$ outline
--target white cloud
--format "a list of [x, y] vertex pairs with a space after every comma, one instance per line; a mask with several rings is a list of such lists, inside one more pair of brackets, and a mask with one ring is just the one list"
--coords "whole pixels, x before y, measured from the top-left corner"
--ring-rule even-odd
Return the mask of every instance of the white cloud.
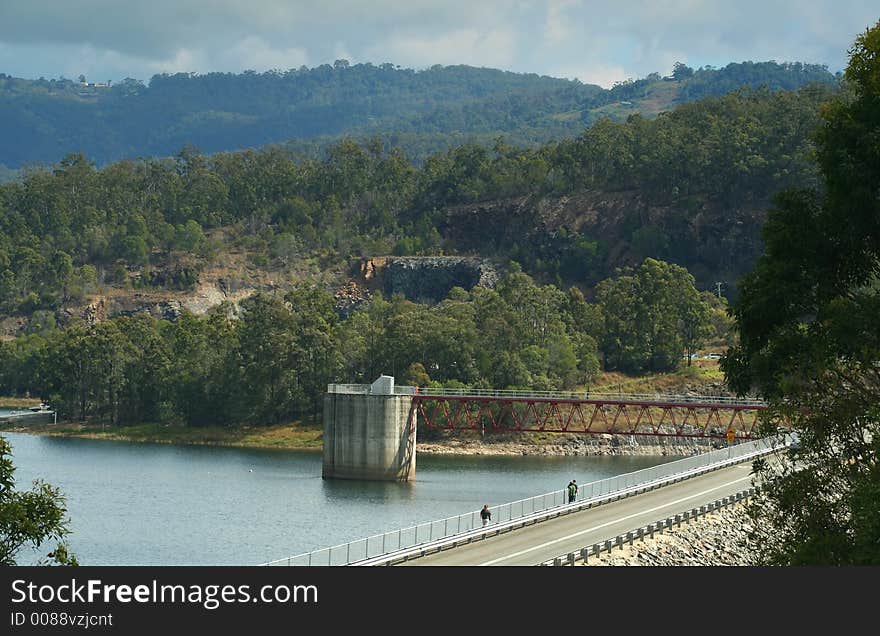
[[460, 64], [505, 68], [509, 66], [514, 59], [516, 38], [513, 32], [501, 29], [493, 29], [486, 31], [475, 29], [463, 29], [428, 37], [421, 35], [404, 35], [392, 36], [380, 46], [374, 46], [367, 49], [368, 57], [378, 60], [386, 61], [407, 60], [407, 66], [425, 67], [437, 64], [447, 65]]
[[549, 3], [547, 10], [547, 16], [544, 28], [544, 39], [550, 43], [558, 43], [566, 41], [572, 36], [573, 32], [572, 25], [566, 10], [570, 7], [580, 6], [580, 0], [556, 0]]
[[152, 61], [148, 63], [148, 67], [155, 73], [169, 72], [167, 73], [188, 72], [194, 71], [199, 68], [205, 69], [204, 57], [201, 52], [184, 48], [176, 51], [172, 57], [165, 59]]
[[769, 3], [763, 0], [506, 0], [370, 0], [132, 0], [0, 0], [0, 71], [22, 77], [55, 76], [76, 69], [101, 77], [146, 79], [155, 72], [288, 68], [304, 64], [332, 63], [336, 58], [421, 68], [435, 64], [467, 64], [546, 74], [563, 67], [580, 69], [578, 76], [606, 82], [622, 69], [624, 78], [667, 72], [675, 60], [686, 60], [691, 66], [774, 59], [828, 64], [832, 71], [844, 66], [852, 40], [877, 21], [876, 0], [779, 0]]
[[556, 77], [571, 79], [577, 79], [586, 84], [593, 84], [598, 85], [604, 88], [611, 88], [615, 82], [623, 81], [631, 77], [623, 66], [608, 66], [597, 63], [595, 64], [577, 67], [560, 67], [552, 70], [549, 74]]
[[356, 59], [348, 49], [343, 42], [337, 42], [334, 47], [334, 61], [339, 59], [346, 60], [353, 63]]
[[298, 67], [308, 62], [308, 56], [305, 50], [299, 47], [277, 48], [270, 45], [261, 38], [256, 36], [250, 36], [239, 41], [218, 56], [213, 64], [216, 71], [245, 70], [265, 71], [275, 69], [285, 70]]

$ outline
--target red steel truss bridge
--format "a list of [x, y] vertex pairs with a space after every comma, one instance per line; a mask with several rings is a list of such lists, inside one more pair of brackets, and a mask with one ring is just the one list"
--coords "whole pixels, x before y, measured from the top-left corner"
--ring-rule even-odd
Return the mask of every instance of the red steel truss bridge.
[[434, 430], [497, 432], [542, 432], [712, 438], [725, 438], [729, 441], [757, 438], [760, 413], [768, 408], [764, 401], [724, 397], [672, 395], [616, 394], [583, 392], [491, 390], [469, 389], [463, 390], [397, 386], [395, 393], [411, 393], [410, 421]]

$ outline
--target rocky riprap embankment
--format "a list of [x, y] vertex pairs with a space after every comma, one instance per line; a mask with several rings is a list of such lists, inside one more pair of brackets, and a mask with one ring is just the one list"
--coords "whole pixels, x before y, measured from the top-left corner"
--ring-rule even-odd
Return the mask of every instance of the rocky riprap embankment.
[[609, 552], [602, 551], [599, 556], [590, 556], [586, 564], [580, 561], [576, 565], [597, 566], [752, 566], [757, 565], [748, 537], [751, 522], [745, 511], [745, 507], [741, 504], [727, 507], [664, 531], [642, 541], [635, 540], [632, 545], [626, 544], [621, 548], [615, 547]]
[[637, 455], [642, 456], [685, 456], [713, 449], [712, 442], [706, 439], [692, 438], [677, 439], [666, 437], [640, 436], [617, 436], [604, 434], [586, 437], [573, 435], [569, 436], [560, 435], [553, 442], [541, 443], [510, 440], [491, 440], [484, 441], [467, 439], [417, 440], [417, 452], [427, 454], [500, 455], [579, 456]]

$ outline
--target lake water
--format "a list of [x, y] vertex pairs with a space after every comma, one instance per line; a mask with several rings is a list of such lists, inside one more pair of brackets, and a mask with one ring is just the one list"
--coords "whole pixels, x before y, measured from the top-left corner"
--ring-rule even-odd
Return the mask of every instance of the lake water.
[[[487, 503], [491, 506], [563, 489], [572, 477], [582, 484], [670, 461], [677, 457], [523, 457], [418, 455], [416, 481], [404, 483], [323, 480], [321, 453], [133, 443], [1, 433], [12, 445], [17, 490], [26, 490], [37, 477], [61, 489], [66, 496], [72, 533], [67, 540], [81, 565], [253, 565], [401, 528], [472, 511]], [[39, 555], [21, 552], [17, 561], [22, 565], [34, 563]]]

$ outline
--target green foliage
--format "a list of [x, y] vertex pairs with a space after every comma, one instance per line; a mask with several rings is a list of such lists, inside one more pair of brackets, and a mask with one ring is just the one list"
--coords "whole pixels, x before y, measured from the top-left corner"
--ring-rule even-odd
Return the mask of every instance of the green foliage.
[[[326, 384], [338, 382], [368, 383], [384, 373], [416, 385], [473, 386], [506, 388], [567, 389], [591, 383], [600, 369], [600, 355], [613, 360], [614, 354], [598, 348], [616, 310], [609, 295], [604, 305], [590, 304], [575, 287], [566, 294], [553, 285], [541, 285], [513, 265], [494, 289], [453, 287], [443, 301], [432, 305], [412, 302], [398, 295], [388, 301], [378, 295], [343, 319], [338, 315], [331, 292], [304, 282], [283, 295], [258, 293], [242, 301], [237, 311], [223, 304], [202, 318], [185, 311], [174, 323], [145, 316], [120, 316], [91, 325], [75, 322], [63, 329], [35, 329], [32, 335], [0, 343], [0, 393], [42, 395], [67, 419], [92, 420], [118, 425], [151, 422], [197, 426], [239, 424], [270, 425], [304, 415], [319, 416]], [[677, 265], [647, 260], [638, 275], [645, 294], [628, 302], [650, 304], [653, 319], [671, 334], [657, 327], [649, 342], [655, 349], [639, 362], [645, 369], [668, 358], [674, 366], [686, 344], [677, 310], [703, 314], [680, 299], [704, 302], [693, 290], [691, 277]], [[602, 288], [626, 287], [627, 276], [602, 283]], [[651, 327], [640, 322], [631, 329]]]
[[[435, 66], [419, 71], [369, 63], [263, 72], [154, 75], [147, 84], [130, 78], [111, 86], [85, 86], [70, 80], [24, 80], [0, 74], [0, 136], [5, 142], [0, 153], [0, 181], [17, 178], [16, 168], [37, 163], [50, 164], [76, 148], [103, 165], [131, 156], [174, 156], [183, 145], [195, 141], [203, 151], [210, 153], [286, 142], [297, 157], [319, 159], [344, 136], [364, 141], [379, 132], [417, 163], [433, 154], [474, 141], [490, 149], [500, 133], [520, 145], [534, 145], [577, 134], [593, 110], [624, 100], [644, 97], [652, 87], [667, 82], [655, 73], [637, 81], [623, 82], [609, 90], [576, 81], [463, 66]], [[801, 63], [745, 62], [718, 69], [677, 66], [673, 73], [681, 102], [722, 95], [743, 86], [793, 90], [815, 81], [830, 85], [836, 80], [825, 67]]]
[[672, 77], [677, 80], [680, 80], [692, 77], [694, 74], [694, 69], [681, 62], [675, 62], [673, 69]]
[[[621, 266], [648, 258], [674, 258], [705, 283], [748, 269], [757, 253], [762, 204], [780, 187], [816, 183], [813, 149], [807, 135], [819, 122], [819, 106], [831, 96], [828, 90], [809, 88], [797, 92], [743, 91], [682, 106], [655, 119], [633, 116], [621, 123], [603, 119], [577, 137], [530, 149], [496, 136], [491, 146], [466, 143], [428, 157], [420, 167], [408, 162], [402, 151], [375, 136], [358, 142], [345, 137], [318, 159], [298, 159], [279, 148], [207, 156], [187, 145], [171, 159], [124, 161], [99, 169], [82, 154], [69, 154], [51, 169], [29, 169], [19, 182], [0, 185], [0, 312], [47, 309], [94, 292], [99, 272], [107, 272], [112, 283], [185, 290], [194, 284], [200, 268], [210, 263], [227, 238], [260, 267], [293, 267], [296, 259], [328, 251], [343, 256], [393, 252], [399, 254], [473, 252], [520, 260], [530, 273], [544, 281], [591, 286]], [[595, 197], [596, 221], [564, 213], [553, 223], [535, 223], [578, 197]], [[624, 213], [605, 200], [629, 192]], [[185, 254], [187, 266], [168, 271]]]
[[743, 87], [757, 88], [766, 87], [772, 90], [792, 90], [812, 84], [830, 84], [834, 81], [826, 66], [796, 62], [786, 63], [745, 61], [741, 63], [732, 63], [721, 69], [706, 67], [695, 70], [676, 65], [675, 69], [688, 78], [682, 87], [680, 99], [689, 101], [711, 96], [719, 96]]
[[709, 332], [709, 308], [694, 287], [693, 277], [682, 267], [648, 258], [636, 271], [622, 273], [616, 278], [604, 281], [597, 286], [597, 297], [602, 305], [605, 323], [603, 348], [607, 367], [631, 372], [668, 371], [676, 367], [684, 350], [689, 355]]
[[15, 491], [14, 468], [12, 460], [12, 448], [6, 439], [0, 435], [0, 566], [13, 566], [17, 564], [16, 557], [23, 548], [40, 549], [48, 540], [57, 542], [55, 548], [42, 559], [41, 564], [78, 565], [76, 558], [69, 551], [63, 540], [69, 533], [65, 498], [58, 489], [39, 480], [35, 481], [30, 491]]
[[770, 400], [772, 414], [793, 426], [799, 437], [799, 447], [781, 462], [758, 462], [756, 472], [763, 482], [760, 499], [751, 508], [761, 557], [767, 564], [859, 565], [880, 563], [880, 514], [876, 503], [880, 487], [880, 366], [880, 331], [877, 327], [880, 314], [880, 201], [877, 196], [880, 167], [880, 21], [856, 39], [845, 74], [846, 91], [825, 110], [816, 141], [824, 187], [781, 192], [763, 230], [765, 249], [754, 270], [742, 279], [740, 297], [732, 307], [741, 341], [721, 361], [729, 384], [742, 394], [753, 389]]

